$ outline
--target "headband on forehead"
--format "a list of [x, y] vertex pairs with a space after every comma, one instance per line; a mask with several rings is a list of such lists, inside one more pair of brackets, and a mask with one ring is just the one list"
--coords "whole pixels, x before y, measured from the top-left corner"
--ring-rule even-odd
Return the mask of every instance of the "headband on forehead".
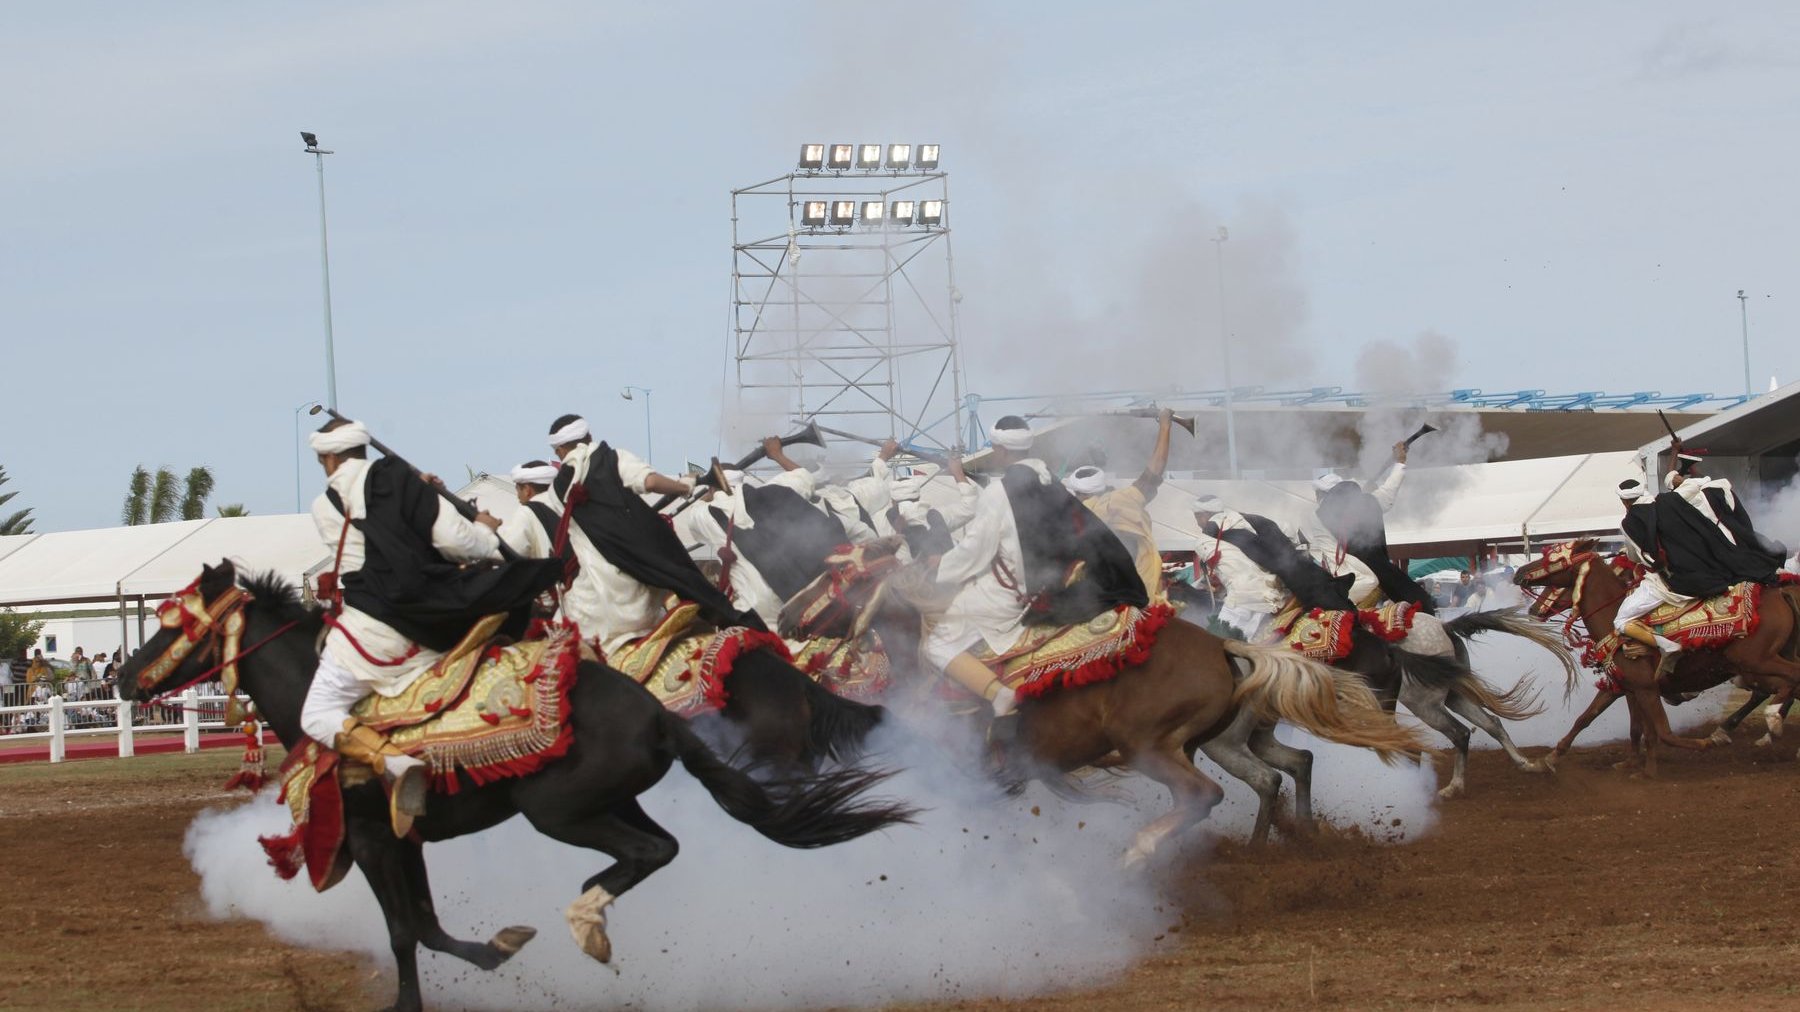
[[1193, 503], [1193, 512], [1198, 513], [1202, 512], [1211, 513], [1222, 512], [1225, 508], [1224, 501], [1215, 495], [1208, 494], [1197, 497]]
[[1620, 482], [1618, 488], [1618, 493], [1621, 499], [1627, 501], [1634, 501], [1643, 497], [1646, 491], [1644, 483], [1640, 479], [1633, 478]]
[[990, 440], [995, 446], [1014, 451], [1021, 451], [1030, 449], [1033, 442], [1033, 430], [1027, 428], [994, 428], [990, 430]]
[[917, 501], [920, 497], [923, 482], [915, 476], [892, 482], [890, 493], [891, 502], [899, 503]]
[[578, 442], [591, 436], [591, 432], [585, 419], [579, 417], [549, 435], [548, 440], [549, 445], [553, 448], [572, 443]]
[[1321, 475], [1313, 481], [1313, 487], [1316, 493], [1325, 493], [1342, 483], [1345, 479], [1334, 473], [1328, 473]]
[[370, 445], [371, 439], [368, 430], [359, 422], [353, 422], [325, 432], [314, 432], [309, 435], [309, 445], [316, 454], [339, 453]]
[[1065, 487], [1074, 495], [1083, 497], [1096, 495], [1104, 491], [1106, 487], [1105, 474], [1100, 468], [1092, 466], [1082, 466], [1071, 473], [1064, 481]]
[[554, 481], [559, 469], [556, 465], [530, 466], [522, 465], [512, 469], [510, 477], [515, 484], [542, 485], [549, 485]]

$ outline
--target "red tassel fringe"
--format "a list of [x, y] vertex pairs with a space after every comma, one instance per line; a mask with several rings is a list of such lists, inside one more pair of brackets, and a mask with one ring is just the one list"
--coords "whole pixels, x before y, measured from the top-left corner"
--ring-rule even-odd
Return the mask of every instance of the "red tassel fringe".
[[557, 657], [552, 671], [538, 670], [539, 677], [547, 673], [553, 677], [557, 699], [557, 712], [563, 715], [557, 740], [547, 749], [538, 753], [484, 766], [437, 774], [433, 778], [435, 790], [452, 796], [460, 791], [461, 782], [458, 772], [468, 777], [471, 782], [479, 786], [498, 780], [529, 775], [536, 772], [551, 762], [566, 755], [573, 742], [573, 728], [569, 718], [569, 694], [573, 686], [581, 654], [576, 643], [572, 643]]
[[1160, 604], [1146, 609], [1132, 630], [1130, 640], [1117, 651], [1075, 667], [1018, 686], [1015, 691], [1023, 699], [1039, 698], [1054, 689], [1079, 687], [1113, 679], [1123, 668], [1140, 664], [1147, 660], [1159, 634], [1173, 615], [1172, 605]]
[[305, 852], [302, 843], [304, 828], [296, 826], [288, 834], [280, 836], [259, 836], [258, 841], [264, 849], [270, 865], [281, 879], [290, 880], [296, 877], [305, 864]]

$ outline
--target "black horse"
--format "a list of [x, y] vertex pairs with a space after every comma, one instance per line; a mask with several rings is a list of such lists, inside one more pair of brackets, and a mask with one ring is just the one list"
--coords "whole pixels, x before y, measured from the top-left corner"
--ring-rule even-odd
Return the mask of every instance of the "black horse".
[[[785, 847], [812, 848], [840, 843], [886, 827], [910, 822], [913, 808], [862, 797], [888, 774], [847, 768], [766, 788], [720, 759], [689, 727], [634, 681], [602, 665], [583, 661], [568, 700], [574, 741], [565, 755], [528, 776], [478, 786], [464, 777], [457, 794], [434, 794], [408, 839], [392, 835], [384, 792], [377, 780], [344, 789], [345, 847], [368, 881], [386, 918], [398, 971], [397, 1010], [420, 1009], [416, 946], [455, 955], [483, 969], [495, 969], [535, 935], [532, 928], [506, 928], [484, 943], [453, 939], [439, 925], [431, 897], [421, 845], [481, 831], [522, 812], [538, 831], [558, 841], [603, 852], [616, 862], [584, 882], [581, 895], [567, 911], [571, 929], [584, 951], [603, 962], [611, 957], [603, 916], [606, 905], [676, 857], [678, 841], [644, 812], [637, 801], [678, 759], [728, 814]], [[298, 716], [317, 663], [315, 648], [321, 614], [300, 604], [293, 589], [275, 577], [246, 580], [242, 643], [250, 645], [238, 664], [241, 688], [252, 698], [262, 719], [289, 750], [304, 743]], [[126, 661], [117, 680], [122, 698], [143, 700], [192, 682], [205, 674], [217, 624], [191, 623], [200, 638], [177, 664], [143, 685], [139, 676], [184, 643], [183, 627], [164, 628]], [[197, 587], [209, 610], [238, 582], [232, 564], [204, 568]]]

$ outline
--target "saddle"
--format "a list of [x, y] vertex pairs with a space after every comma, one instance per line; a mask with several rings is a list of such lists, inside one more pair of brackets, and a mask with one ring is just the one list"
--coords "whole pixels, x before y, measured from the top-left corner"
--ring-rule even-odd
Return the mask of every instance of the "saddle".
[[1304, 609], [1294, 600], [1272, 620], [1270, 634], [1264, 638], [1261, 645], [1281, 645], [1321, 662], [1333, 663], [1348, 656], [1354, 646], [1354, 633], [1358, 624], [1387, 643], [1398, 643], [1408, 636], [1421, 606], [1414, 603], [1388, 600], [1369, 608], [1355, 611], [1341, 610]]
[[791, 662], [793, 658], [785, 642], [777, 635], [743, 626], [720, 629], [700, 619], [698, 604], [676, 599], [652, 631], [605, 656], [604, 662], [640, 683], [672, 711], [684, 717], [725, 707], [729, 697], [726, 682], [737, 657], [746, 652], [764, 648]]
[[[1037, 698], [1051, 692], [1110, 680], [1126, 667], [1144, 662], [1162, 629], [1173, 615], [1174, 609], [1164, 602], [1143, 608], [1122, 604], [1082, 624], [1054, 627], [1027, 627], [1011, 649], [997, 655], [983, 645], [972, 653], [997, 673], [1001, 683], [1024, 699]], [[965, 697], [969, 693], [945, 679], [943, 684]]]
[[1688, 602], [1660, 606], [1642, 619], [1655, 633], [1680, 644], [1686, 650], [1717, 648], [1749, 635], [1756, 630], [1763, 585], [1746, 582], [1734, 585], [1723, 594]]

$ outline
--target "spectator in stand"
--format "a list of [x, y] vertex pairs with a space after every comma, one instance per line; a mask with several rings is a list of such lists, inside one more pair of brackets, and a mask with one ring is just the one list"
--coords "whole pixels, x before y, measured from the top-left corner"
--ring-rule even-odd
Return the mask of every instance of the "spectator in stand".
[[1452, 590], [1450, 596], [1451, 607], [1469, 607], [1471, 599], [1475, 596], [1478, 588], [1474, 584], [1472, 575], [1469, 570], [1462, 570], [1458, 584]]
[[35, 649], [30, 665], [27, 670], [25, 680], [26, 684], [35, 684], [48, 681], [53, 673], [49, 663], [44, 657], [42, 649]]
[[[13, 697], [13, 662], [8, 658], [0, 657], [0, 706], [8, 706], [17, 705]], [[10, 714], [0, 714], [0, 734], [9, 733], [12, 722]]]

